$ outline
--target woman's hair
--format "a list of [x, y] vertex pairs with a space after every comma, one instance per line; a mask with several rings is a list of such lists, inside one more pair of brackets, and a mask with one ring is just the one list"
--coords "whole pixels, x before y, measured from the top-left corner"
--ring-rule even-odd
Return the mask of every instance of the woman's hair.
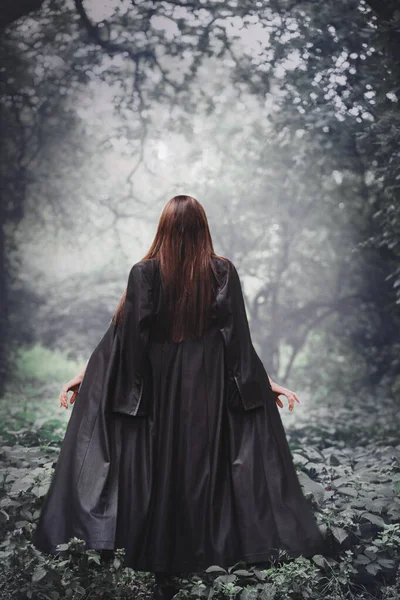
[[[212, 241], [207, 218], [203, 207], [195, 198], [185, 195], [177, 195], [169, 200], [165, 206], [160, 217], [156, 234], [149, 250], [142, 260], [158, 259], [164, 292], [166, 297], [169, 333], [170, 339], [177, 342], [190, 338], [200, 337], [207, 329], [213, 297], [212, 277], [215, 273], [212, 258], [216, 257], [226, 260], [214, 253]], [[126, 295], [126, 289], [113, 317], [114, 323], [122, 318]]]

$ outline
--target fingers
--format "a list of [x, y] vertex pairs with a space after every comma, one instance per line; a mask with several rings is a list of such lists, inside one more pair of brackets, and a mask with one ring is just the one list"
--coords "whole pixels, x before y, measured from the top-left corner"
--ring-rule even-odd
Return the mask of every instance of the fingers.
[[66, 408], [68, 408], [68, 392], [64, 387], [59, 396], [60, 407], [62, 406]]
[[275, 400], [279, 407], [280, 406], [282, 409], [283, 407], [283, 403], [277, 394]]
[[299, 402], [300, 404], [300, 400], [295, 392], [290, 392], [287, 396], [289, 403], [289, 409], [291, 412], [294, 408], [295, 401]]
[[[59, 394], [60, 408], [61, 406], [67, 408], [68, 408], [68, 393], [71, 389], [71, 387], [70, 382], [63, 387], [61, 393]], [[77, 390], [75, 390], [72, 395], [70, 401], [71, 404], [73, 404], [76, 398], [77, 394]]]

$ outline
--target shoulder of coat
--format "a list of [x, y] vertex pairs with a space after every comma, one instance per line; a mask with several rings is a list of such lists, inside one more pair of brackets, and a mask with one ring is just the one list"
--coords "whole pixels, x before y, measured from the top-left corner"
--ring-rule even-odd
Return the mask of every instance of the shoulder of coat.
[[134, 269], [147, 270], [145, 269], [151, 270], [153, 266], [157, 264], [158, 260], [159, 259], [145, 259], [137, 262], [133, 264], [132, 269]]
[[140, 280], [142, 283], [146, 281], [149, 285], [152, 284], [154, 275], [157, 270], [158, 259], [145, 259], [135, 263], [131, 269], [130, 275], [136, 279]]
[[[136, 262], [132, 267], [131, 272], [143, 273], [147, 276], [150, 276], [158, 270], [159, 264], [159, 259], [155, 258], [150, 259], [146, 259]], [[216, 270], [219, 276], [223, 278], [226, 282], [225, 278], [232, 269], [233, 268], [233, 264], [230, 259], [225, 257], [215, 256], [212, 259]]]
[[217, 257], [213, 257], [213, 261], [215, 268], [217, 276], [218, 281], [219, 295], [227, 286], [228, 280], [232, 267], [232, 263], [228, 258], [216, 256]]
[[221, 269], [225, 269], [225, 270], [230, 266], [231, 262], [228, 258], [220, 256], [213, 256], [212, 259]]

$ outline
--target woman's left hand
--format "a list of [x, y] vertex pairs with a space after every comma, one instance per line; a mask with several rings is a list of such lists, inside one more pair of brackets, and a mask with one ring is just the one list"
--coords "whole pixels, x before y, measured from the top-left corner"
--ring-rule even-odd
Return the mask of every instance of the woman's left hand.
[[292, 411], [294, 407], [296, 400], [299, 404], [301, 402], [296, 393], [274, 382], [270, 385], [275, 395], [275, 400], [278, 405], [283, 409], [283, 402], [280, 400], [279, 395], [283, 395], [287, 397], [289, 404], [289, 410]]

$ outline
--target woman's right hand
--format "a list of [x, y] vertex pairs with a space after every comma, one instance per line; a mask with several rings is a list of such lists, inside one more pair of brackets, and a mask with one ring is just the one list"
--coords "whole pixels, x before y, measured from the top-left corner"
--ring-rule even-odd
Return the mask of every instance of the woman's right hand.
[[73, 393], [70, 400], [70, 404], [74, 403], [78, 393], [79, 388], [84, 376], [88, 362], [87, 362], [78, 375], [73, 378], [63, 387], [61, 392], [59, 396], [60, 406], [65, 406], [63, 407], [68, 408], [68, 392], [72, 391]]
[[72, 391], [73, 393], [70, 399], [70, 404], [73, 404], [78, 394], [78, 391], [83, 378], [83, 374], [79, 374], [73, 378], [66, 384], [63, 387], [61, 392], [59, 396], [60, 406], [65, 406], [63, 407], [68, 408], [68, 391]]

